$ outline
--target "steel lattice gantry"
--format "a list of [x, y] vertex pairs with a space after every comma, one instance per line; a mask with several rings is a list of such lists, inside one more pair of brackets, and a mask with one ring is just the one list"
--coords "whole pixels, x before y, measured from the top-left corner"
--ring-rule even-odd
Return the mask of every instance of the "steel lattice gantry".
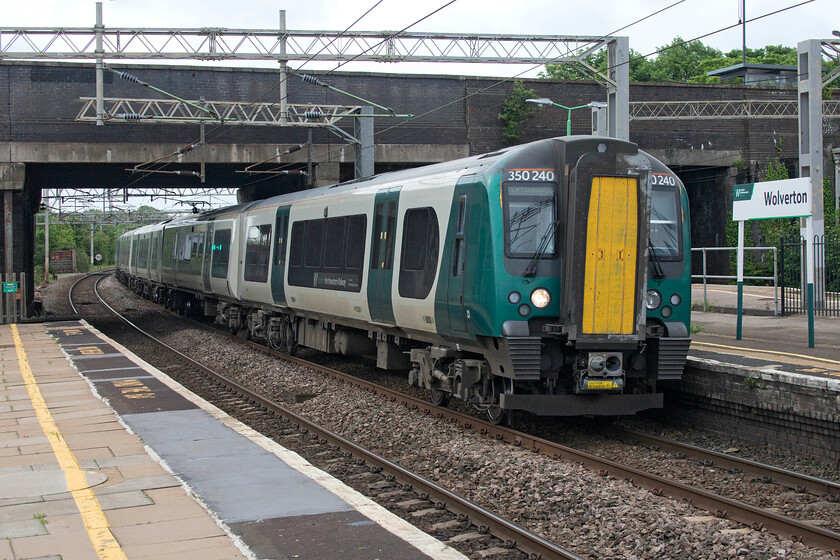
[[[705, 119], [710, 120], [756, 118], [790, 119], [799, 117], [799, 101], [795, 98], [766, 100], [760, 99], [707, 101], [630, 102], [630, 120], [690, 120]], [[822, 101], [822, 117], [827, 118], [840, 117], [840, 101]]]
[[[0, 28], [0, 60], [97, 60], [97, 123], [103, 124], [105, 117], [101, 76], [105, 60], [169, 60], [248, 61], [269, 60], [278, 62], [283, 74], [289, 61], [338, 61], [495, 63], [540, 65], [551, 64], [575, 64], [607, 88], [608, 135], [629, 140], [629, 39], [625, 37], [562, 35], [487, 34], [367, 31], [306, 31], [286, 29], [285, 11], [281, 9], [278, 29], [251, 30], [218, 28], [172, 29], [140, 28], [106, 28], [102, 21], [101, 1], [97, 5], [97, 21], [94, 28]], [[584, 63], [585, 57], [605, 47], [608, 49], [609, 70], [605, 75]], [[285, 116], [285, 80], [282, 80], [280, 96]]]
[[[565, 62], [577, 62], [590, 53], [598, 50], [613, 38], [600, 36], [561, 36], [403, 32], [396, 35], [391, 32], [348, 31], [252, 30], [217, 28], [171, 29], [96, 28], [0, 28], [0, 58], [26, 60], [84, 59], [141, 60], [147, 59], [192, 60], [268, 60], [283, 61], [306, 60], [339, 61], [349, 60], [387, 62], [436, 62], [542, 64]], [[95, 48], [98, 36], [102, 41], [102, 51]]]

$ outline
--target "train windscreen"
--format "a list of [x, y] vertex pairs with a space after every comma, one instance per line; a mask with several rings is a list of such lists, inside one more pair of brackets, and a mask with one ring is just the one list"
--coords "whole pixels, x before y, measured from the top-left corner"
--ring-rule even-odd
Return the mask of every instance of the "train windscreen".
[[551, 256], [556, 255], [555, 240], [555, 190], [553, 185], [516, 183], [506, 185], [504, 196], [504, 211], [506, 223], [505, 241], [506, 255], [510, 257], [532, 258], [536, 254]]
[[660, 260], [676, 261], [682, 259], [680, 207], [679, 190], [672, 188], [661, 188], [657, 187], [652, 190], [650, 225], [650, 248]]

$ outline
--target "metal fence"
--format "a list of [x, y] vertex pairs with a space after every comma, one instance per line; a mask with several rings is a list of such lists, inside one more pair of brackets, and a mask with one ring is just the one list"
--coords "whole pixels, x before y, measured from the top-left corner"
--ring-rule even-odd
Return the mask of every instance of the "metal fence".
[[[814, 238], [814, 262], [823, 264], [822, 273], [814, 276], [814, 314], [818, 316], [829, 316], [840, 317], [840, 239], [836, 236], [829, 235]], [[806, 246], [804, 238], [781, 238], [781, 253], [780, 282], [782, 286], [782, 314], [807, 314], [807, 303], [803, 289], [805, 282], [802, 264]]]
[[[721, 275], [711, 275], [707, 274], [707, 252], [732, 251], [737, 251], [737, 247], [706, 247], [704, 248], [691, 248], [692, 253], [698, 252], [702, 254], [702, 274], [698, 275], [692, 274], [692, 282], [702, 279], [704, 291], [704, 310], [706, 310], [708, 301], [707, 292], [707, 280], [732, 280], [737, 281], [737, 276]], [[779, 293], [777, 280], [778, 262], [778, 252], [776, 247], [744, 247], [745, 251], [773, 251], [773, 276], [744, 276], [744, 280], [759, 280], [774, 284], [774, 314], [779, 316]]]
[[3, 281], [2, 284], [3, 288], [2, 299], [0, 299], [0, 324], [7, 324], [20, 322], [22, 318], [27, 317], [26, 300], [24, 296], [24, 288], [26, 284], [26, 272], [10, 273], [2, 274]]

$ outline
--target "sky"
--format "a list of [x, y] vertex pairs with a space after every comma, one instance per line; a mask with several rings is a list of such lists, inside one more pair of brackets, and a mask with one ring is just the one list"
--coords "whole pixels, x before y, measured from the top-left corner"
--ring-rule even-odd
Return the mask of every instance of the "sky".
[[[741, 0], [507, 0], [457, 0], [410, 29], [416, 31], [534, 34], [539, 35], [606, 35], [664, 8], [662, 12], [617, 33], [630, 36], [630, 47], [641, 54], [651, 54], [678, 35], [685, 39], [693, 39], [732, 25], [737, 27], [703, 38], [702, 42], [725, 52], [742, 47], [742, 27], [738, 26]], [[279, 24], [279, 10], [286, 9], [287, 28], [291, 30], [343, 30], [375, 4], [377, 0], [309, 0], [304, 3], [273, 0], [247, 0], [238, 4], [229, 0], [103, 0], [103, 20], [106, 27], [198, 28], [203, 27], [222, 27], [240, 29], [276, 29]], [[812, 0], [792, 9], [747, 24], [747, 46], [753, 48], [780, 44], [793, 47], [801, 40], [832, 38], [832, 31], [840, 28], [840, 0]], [[91, 0], [1, 0], [0, 27], [92, 27], [95, 22], [95, 2]], [[449, 0], [383, 0], [352, 29], [361, 31], [401, 30], [446, 4]], [[529, 70], [524, 66], [367, 63], [353, 62], [343, 66], [340, 70], [383, 72], [510, 76], [526, 70], [525, 76], [535, 76], [539, 68]], [[807, 0], [745, 0], [747, 20], [801, 3]], [[337, 63], [307, 63], [307, 70], [333, 69]]]

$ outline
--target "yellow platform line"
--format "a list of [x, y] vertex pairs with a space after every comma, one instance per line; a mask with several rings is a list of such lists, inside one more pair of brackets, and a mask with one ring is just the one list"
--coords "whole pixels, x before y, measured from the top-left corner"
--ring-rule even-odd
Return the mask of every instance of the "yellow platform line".
[[66, 479], [68, 490], [73, 497], [82, 516], [84, 525], [99, 558], [103, 560], [125, 560], [126, 556], [112, 533], [108, 522], [92, 489], [88, 486], [85, 474], [60, 432], [51, 415], [33, 375], [16, 324], [10, 324], [11, 330], [16, 349], [20, 369], [31, 401], [40, 425], [52, 448]]
[[840, 365], [840, 361], [806, 355], [785, 352], [733, 346], [724, 345], [712, 343], [696, 341], [692, 341], [692, 346], [700, 345], [735, 350], [746, 350], [758, 353], [762, 353], [783, 356], [787, 356], [811, 360]]

